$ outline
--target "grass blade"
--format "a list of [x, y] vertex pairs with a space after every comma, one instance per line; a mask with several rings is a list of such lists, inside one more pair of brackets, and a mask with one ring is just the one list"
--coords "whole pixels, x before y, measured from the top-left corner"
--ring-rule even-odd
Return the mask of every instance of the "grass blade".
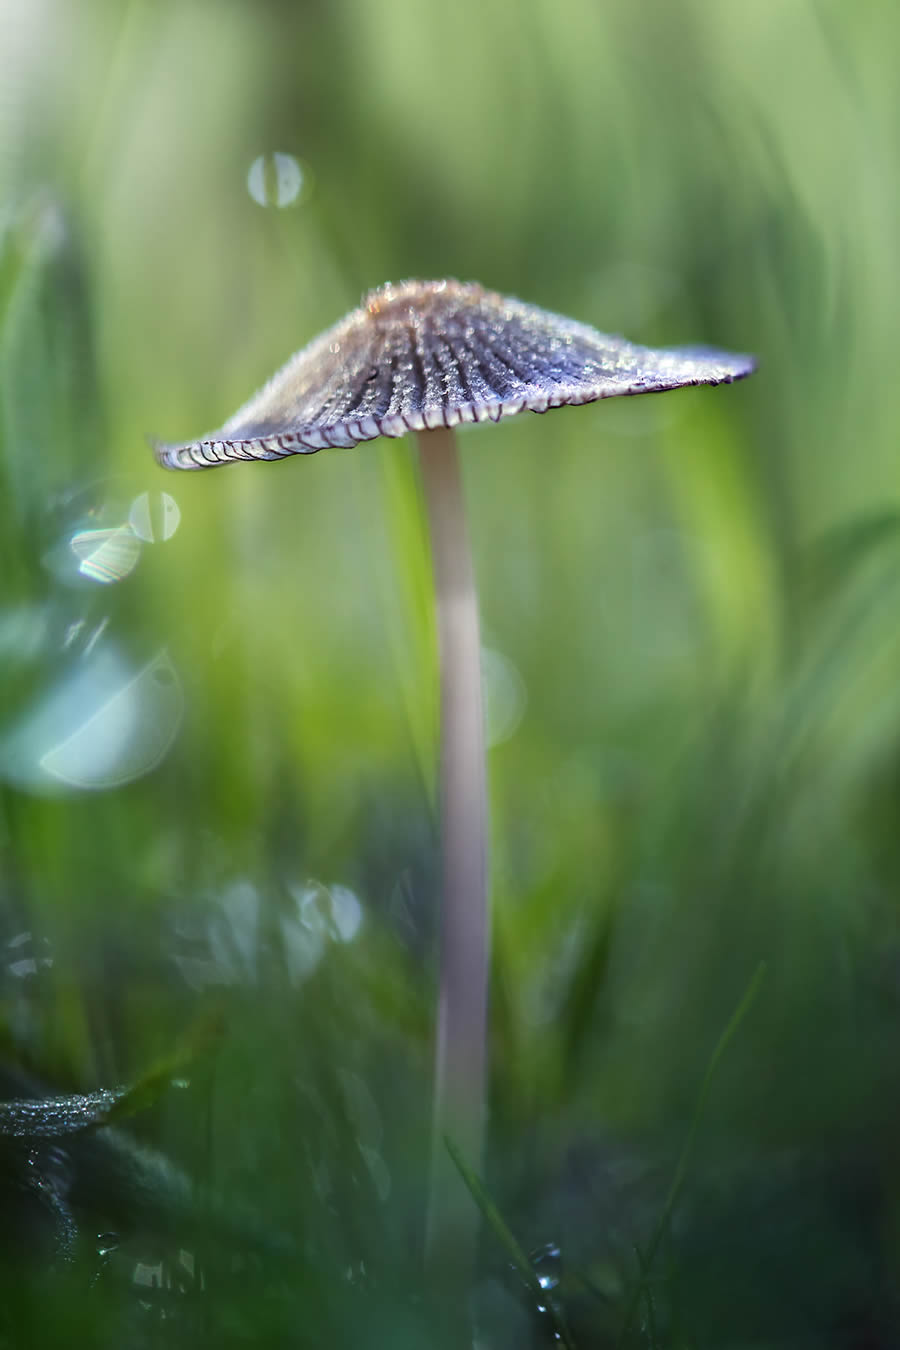
[[445, 1144], [453, 1162], [490, 1228], [506, 1251], [512, 1263], [540, 1307], [546, 1308], [560, 1343], [568, 1350], [576, 1350], [563, 1314], [541, 1282], [529, 1258], [502, 1217], [481, 1180], [466, 1164], [452, 1141], [445, 1136]]
[[618, 1341], [619, 1347], [624, 1343], [638, 1307], [652, 1266], [684, 1182], [698, 1129], [705, 1109], [715, 1072], [739, 1027], [755, 1001], [766, 974], [766, 963], [760, 961], [743, 996], [720, 1036], [707, 1066], [688, 1131], [662, 1211], [641, 1260], [641, 1270], [627, 1307]]

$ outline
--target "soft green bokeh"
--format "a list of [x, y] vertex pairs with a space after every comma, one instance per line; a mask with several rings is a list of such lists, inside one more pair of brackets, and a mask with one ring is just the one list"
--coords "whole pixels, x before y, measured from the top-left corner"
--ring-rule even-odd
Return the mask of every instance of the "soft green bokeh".
[[[660, 1211], [710, 1053], [761, 959], [767, 979], [713, 1083], [696, 1173], [659, 1310], [663, 1344], [829, 1343], [835, 1327], [891, 1324], [900, 1216], [896, 1162], [900, 777], [900, 481], [895, 420], [900, 18], [891, 6], [826, 0], [477, 0], [441, 5], [404, 0], [5, 0], [0, 13], [0, 734], [0, 941], [48, 942], [54, 964], [0, 977], [4, 1058], [63, 1091], [133, 1080], [214, 1012], [225, 1028], [213, 1067], [199, 1070], [186, 1106], [165, 1102], [134, 1128], [264, 1227], [301, 1235], [307, 1324], [299, 1333], [290, 1296], [235, 1303], [216, 1335], [298, 1344], [423, 1344], [416, 1285], [427, 1152], [437, 884], [434, 796], [437, 700], [427, 543], [411, 447], [397, 441], [208, 474], [166, 475], [153, 464], [145, 436], [185, 439], [221, 423], [286, 357], [383, 280], [446, 275], [475, 280], [650, 345], [703, 342], [758, 354], [761, 370], [747, 383], [570, 409], [463, 431], [462, 449], [482, 614], [506, 736], [490, 750], [495, 941], [489, 1189], [523, 1247], [559, 1241], [572, 1270], [572, 1332], [578, 1347], [605, 1343]], [[70, 686], [104, 651], [159, 686], [136, 703], [161, 762], [123, 786], [45, 788], [10, 771], [9, 740], [49, 690]], [[181, 522], [117, 583], [73, 582], [72, 534], [120, 525], [142, 492], [171, 494]], [[487, 1345], [539, 1345], [540, 1328], [488, 1239], [479, 1294]], [[304, 188], [293, 203], [260, 205], [247, 190], [251, 164], [278, 151], [300, 162]], [[351, 937], [340, 932], [342, 886], [364, 916]], [[142, 1258], [143, 1219], [122, 1266]]]

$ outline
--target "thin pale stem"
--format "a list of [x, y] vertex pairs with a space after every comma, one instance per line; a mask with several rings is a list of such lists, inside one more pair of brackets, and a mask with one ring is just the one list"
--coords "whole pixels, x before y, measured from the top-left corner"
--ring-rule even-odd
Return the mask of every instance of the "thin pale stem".
[[479, 1214], [448, 1154], [444, 1139], [450, 1138], [468, 1166], [477, 1173], [481, 1166], [485, 1095], [489, 948], [490, 934], [487, 889], [487, 805], [478, 608], [466, 526], [458, 452], [453, 431], [437, 428], [418, 435], [423, 486], [428, 511], [437, 611], [441, 695], [440, 814], [442, 854], [442, 909], [439, 990], [435, 1059], [433, 1154], [426, 1248], [430, 1270], [442, 1278], [466, 1278], [471, 1271]]

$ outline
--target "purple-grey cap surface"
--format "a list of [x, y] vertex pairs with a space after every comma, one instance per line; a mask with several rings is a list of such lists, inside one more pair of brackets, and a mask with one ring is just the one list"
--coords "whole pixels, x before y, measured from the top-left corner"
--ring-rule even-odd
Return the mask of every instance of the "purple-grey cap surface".
[[706, 348], [658, 349], [643, 347], [474, 284], [446, 281], [392, 283], [370, 293], [362, 305], [297, 353], [222, 428], [195, 442], [155, 445], [158, 462], [169, 468], [198, 469], [241, 460], [274, 459], [440, 427], [500, 419], [525, 410], [541, 413], [555, 407], [589, 403], [606, 397], [663, 391], [684, 386], [726, 384], [751, 374], [755, 367], [753, 357]]

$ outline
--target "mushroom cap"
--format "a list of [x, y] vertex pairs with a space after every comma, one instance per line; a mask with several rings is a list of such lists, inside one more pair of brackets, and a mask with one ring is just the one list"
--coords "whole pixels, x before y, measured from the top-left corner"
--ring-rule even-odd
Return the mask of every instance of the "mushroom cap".
[[688, 385], [729, 383], [753, 372], [754, 358], [706, 348], [651, 349], [473, 284], [446, 280], [389, 284], [369, 293], [362, 305], [293, 356], [223, 427], [198, 442], [155, 445], [156, 456], [164, 467], [190, 469], [213, 467], [231, 461], [278, 458], [440, 427], [502, 419], [526, 409], [538, 413], [567, 404], [583, 404], [612, 396], [662, 391]]

